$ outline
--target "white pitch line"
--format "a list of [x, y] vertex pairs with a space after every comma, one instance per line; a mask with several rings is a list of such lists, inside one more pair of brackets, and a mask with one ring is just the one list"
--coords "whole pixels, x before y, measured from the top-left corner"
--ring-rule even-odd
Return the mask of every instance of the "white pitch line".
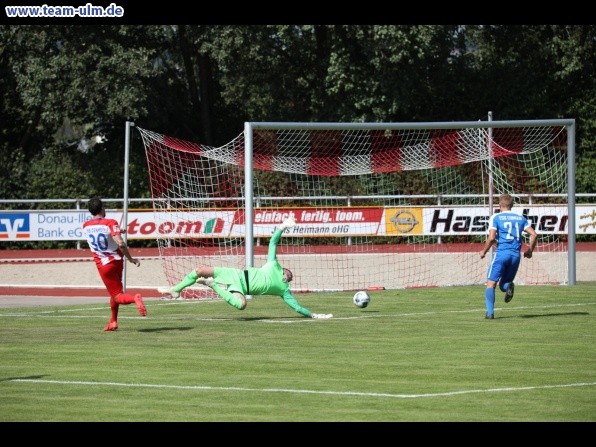
[[264, 388], [226, 387], [182, 385], [152, 384], [138, 384], [110, 382], [67, 381], [28, 379], [9, 379], [4, 382], [16, 382], [39, 383], [66, 385], [105, 386], [136, 388], [151, 388], [216, 391], [228, 391], [272, 393], [312, 394], [344, 396], [376, 397], [408, 399], [415, 398], [442, 397], [481, 393], [509, 392], [533, 390], [548, 389], [553, 389], [594, 386], [596, 382], [590, 382], [550, 385], [496, 388], [463, 390], [458, 391], [435, 393], [405, 394], [380, 393], [366, 392], [350, 392], [311, 390], [288, 389], [278, 388]]
[[[418, 316], [424, 316], [449, 313], [451, 314], [462, 313], [472, 313], [485, 312], [484, 308], [480, 309], [458, 310], [445, 310], [422, 312], [409, 313], [391, 314], [376, 314], [340, 317], [334, 317], [324, 321], [343, 320], [366, 319], [380, 318]], [[529, 310], [555, 308], [566, 307], [577, 307], [596, 304], [596, 302], [592, 302], [588, 303], [580, 303], [560, 304], [537, 306], [524, 306], [500, 308], [495, 306], [495, 310], [501, 311], [522, 310]], [[286, 324], [303, 322], [303, 320], [263, 320], [264, 323], [272, 324], [279, 323]]]
[[[323, 320], [316, 320], [308, 318], [276, 319], [271, 319], [263, 318], [260, 322], [267, 324], [288, 324], [309, 323], [317, 321], [329, 321], [386, 318], [400, 318], [412, 316], [424, 316], [449, 313], [451, 314], [460, 313], [474, 313], [483, 312], [485, 309], [469, 309], [467, 310], [449, 310], [392, 314], [367, 314], [339, 317]], [[2, 313], [0, 310], [0, 318], [7, 317], [54, 318], [69, 318], [73, 319], [84, 318], [103, 318], [103, 316], [65, 315], [60, 315], [60, 313], [72, 312], [87, 312], [91, 310], [105, 310], [108, 306], [68, 309], [25, 312], [15, 313], [17, 312]], [[497, 310], [509, 311], [516, 310], [530, 310], [556, 308], [571, 307], [580, 307], [584, 306], [595, 305], [596, 301], [586, 303], [571, 303], [536, 306], [523, 306], [500, 308], [494, 308]], [[241, 319], [233, 316], [221, 318], [222, 317], [200, 317], [194, 316], [182, 317], [170, 317], [164, 316], [158, 318], [161, 320], [177, 320], [186, 319], [194, 321], [237, 321]], [[191, 305], [199, 303], [203, 304], [211, 302], [216, 302], [218, 300], [179, 300], [171, 301], [167, 300], [167, 302], [158, 302], [156, 306], [187, 305]], [[141, 319], [150, 320], [151, 315], [144, 317], [123, 315], [118, 318], [135, 319]], [[151, 310], [151, 304], [147, 307]]]

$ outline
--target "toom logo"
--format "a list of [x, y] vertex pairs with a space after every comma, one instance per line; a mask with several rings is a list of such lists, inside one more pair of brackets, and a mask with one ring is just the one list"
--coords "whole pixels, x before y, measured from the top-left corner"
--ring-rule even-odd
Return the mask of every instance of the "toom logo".
[[176, 221], [170, 220], [163, 222], [158, 222], [152, 221], [140, 222], [137, 218], [127, 224], [127, 234], [130, 236], [164, 235], [175, 236], [188, 236], [188, 237], [200, 235], [221, 235], [224, 229], [224, 221], [219, 218], [213, 218], [204, 222], [201, 220], [182, 220]]
[[28, 213], [16, 214], [18, 213], [0, 213], [0, 239], [8, 239], [12, 240], [19, 239], [29, 239], [31, 235], [30, 228], [30, 217]]
[[128, 214], [129, 220], [126, 226], [127, 234], [130, 238], [142, 239], [147, 238], [165, 237], [172, 238], [217, 237], [226, 237], [229, 233], [234, 217], [234, 213], [227, 211], [220, 212], [208, 211], [201, 211], [197, 212], [182, 212], [178, 213], [174, 212], [133, 212]]

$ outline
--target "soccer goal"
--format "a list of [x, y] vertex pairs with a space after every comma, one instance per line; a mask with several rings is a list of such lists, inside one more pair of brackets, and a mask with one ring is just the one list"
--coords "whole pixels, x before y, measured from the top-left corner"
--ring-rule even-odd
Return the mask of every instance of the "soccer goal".
[[[285, 232], [277, 253], [281, 264], [294, 272], [293, 292], [386, 289], [485, 284], [488, 259], [478, 256], [487, 235], [488, 219], [498, 205], [498, 194], [509, 193], [515, 197], [514, 209], [530, 218], [540, 237], [533, 259], [522, 261], [516, 284], [575, 284], [575, 225], [574, 120], [535, 120], [414, 123], [286, 123], [246, 122], [243, 132], [224, 146], [212, 147], [139, 128], [145, 148], [155, 220], [159, 225], [158, 247], [166, 276], [172, 285], [198, 265], [241, 267], [262, 265], [266, 259], [268, 241], [275, 227], [292, 214], [298, 224]], [[186, 298], [209, 297], [210, 289], [198, 287], [187, 289]]]

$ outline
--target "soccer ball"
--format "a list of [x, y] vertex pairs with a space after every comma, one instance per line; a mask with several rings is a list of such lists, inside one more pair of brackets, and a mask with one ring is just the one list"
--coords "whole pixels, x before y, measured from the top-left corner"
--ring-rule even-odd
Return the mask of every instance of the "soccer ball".
[[353, 297], [353, 302], [357, 307], [364, 308], [368, 306], [370, 302], [370, 298], [369, 294], [365, 291], [357, 291]]

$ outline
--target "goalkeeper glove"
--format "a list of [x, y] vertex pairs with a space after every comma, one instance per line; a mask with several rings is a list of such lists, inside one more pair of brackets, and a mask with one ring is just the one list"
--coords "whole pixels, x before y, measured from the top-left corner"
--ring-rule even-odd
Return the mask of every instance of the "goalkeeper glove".
[[280, 229], [284, 230], [287, 228], [291, 228], [295, 226], [296, 224], [294, 217], [290, 217], [286, 219], [285, 219], [281, 225], [280, 224]]
[[333, 315], [331, 314], [321, 314], [311, 313], [311, 318], [316, 319], [329, 319], [333, 317]]

